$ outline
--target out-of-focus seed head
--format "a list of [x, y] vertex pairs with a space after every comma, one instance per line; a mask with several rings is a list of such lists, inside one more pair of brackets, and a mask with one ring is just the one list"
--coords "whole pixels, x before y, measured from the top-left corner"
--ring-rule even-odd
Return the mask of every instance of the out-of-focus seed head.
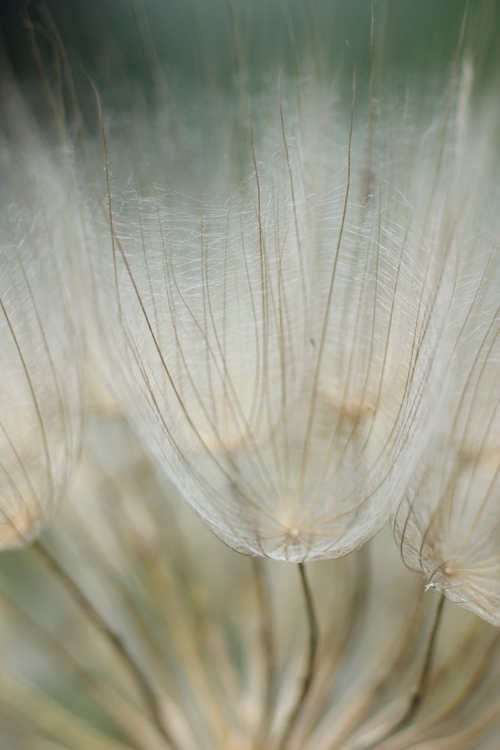
[[5, 100], [5, 132], [0, 134], [0, 161], [2, 176], [0, 194], [0, 370], [2, 374], [0, 384], [0, 547], [18, 546], [30, 540], [50, 516], [65, 492], [79, 451], [83, 406], [81, 337], [76, 316], [77, 295], [73, 286], [72, 266], [81, 237], [76, 188], [67, 167], [67, 156], [52, 149], [36, 131], [19, 99]]

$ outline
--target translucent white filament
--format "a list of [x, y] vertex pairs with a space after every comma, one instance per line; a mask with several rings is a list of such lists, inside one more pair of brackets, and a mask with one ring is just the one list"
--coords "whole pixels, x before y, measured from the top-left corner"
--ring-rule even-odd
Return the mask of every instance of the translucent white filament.
[[277, 117], [239, 149], [247, 154], [238, 188], [234, 172], [215, 171], [210, 194], [190, 199], [128, 175], [129, 190], [111, 181], [96, 245], [93, 276], [107, 352], [112, 354], [111, 377], [124, 408], [151, 452], [173, 477], [196, 510], [223, 540], [239, 551], [294, 561], [343, 555], [360, 546], [382, 526], [399, 498], [424, 444], [436, 370], [434, 359], [451, 290], [446, 261], [452, 253], [431, 224], [426, 236], [382, 168], [367, 156], [365, 140], [348, 127], [335, 138], [325, 118], [311, 118], [315, 126], [306, 132], [276, 107]]
[[78, 453], [82, 420], [81, 339], [75, 319], [75, 298], [68, 285], [69, 273], [67, 251], [75, 252], [80, 226], [77, 215], [74, 189], [66, 179], [64, 169], [56, 168], [46, 147], [33, 134], [23, 149], [12, 147], [7, 140], [0, 142], [2, 167], [5, 177], [2, 183], [0, 230], [0, 424], [0, 548], [20, 545], [30, 540], [55, 508], [65, 491]]

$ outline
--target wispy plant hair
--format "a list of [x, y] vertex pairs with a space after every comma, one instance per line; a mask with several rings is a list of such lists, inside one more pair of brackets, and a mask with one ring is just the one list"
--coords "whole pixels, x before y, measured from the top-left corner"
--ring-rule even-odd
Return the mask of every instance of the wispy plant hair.
[[1, 199], [0, 262], [0, 488], [0, 548], [21, 544], [30, 540], [50, 516], [65, 492], [79, 452], [83, 411], [82, 354], [77, 295], [72, 284], [72, 267], [81, 237], [77, 192], [68, 166], [69, 156], [37, 133], [27, 109], [16, 92], [7, 84], [2, 90], [5, 104], [4, 130], [0, 134]]
[[425, 456], [398, 509], [394, 524], [396, 536], [406, 565], [423, 572], [429, 586], [495, 624], [500, 624], [500, 559], [498, 554], [500, 518], [498, 507], [500, 487], [499, 421], [500, 397], [500, 255], [496, 209], [498, 164], [493, 149], [498, 114], [490, 107], [478, 106], [476, 117], [462, 115], [461, 139], [456, 148], [453, 171], [455, 216], [450, 228], [460, 245], [452, 307], [447, 325], [450, 343], [449, 360], [437, 409], [437, 429], [426, 450]]
[[[183, 152], [188, 175], [169, 169], [169, 153], [146, 120], [130, 128], [131, 144], [138, 126], [142, 141], [155, 143], [155, 174], [162, 159], [166, 185], [152, 184], [140, 164], [124, 168], [102, 119], [107, 192], [96, 212], [97, 237], [91, 268], [104, 349], [112, 355], [111, 379], [123, 406], [152, 453], [177, 482], [192, 505], [224, 541], [241, 552], [297, 561], [342, 555], [360, 546], [384, 524], [419, 456], [436, 373], [434, 356], [449, 304], [453, 251], [428, 227], [421, 227], [386, 169], [390, 154], [386, 143], [375, 145], [369, 119], [356, 113], [354, 81], [349, 116], [339, 119], [331, 89], [315, 86], [301, 89], [301, 106], [309, 112], [305, 119], [297, 105], [295, 88], [285, 86], [253, 99], [253, 108], [243, 95], [241, 117], [225, 129], [218, 100], [205, 102], [196, 119], [183, 122], [204, 159], [199, 175], [187, 149]], [[206, 163], [215, 165], [212, 180], [207, 180]], [[235, 163], [228, 162], [224, 150], [229, 143]], [[177, 178], [185, 192], [175, 191]]]

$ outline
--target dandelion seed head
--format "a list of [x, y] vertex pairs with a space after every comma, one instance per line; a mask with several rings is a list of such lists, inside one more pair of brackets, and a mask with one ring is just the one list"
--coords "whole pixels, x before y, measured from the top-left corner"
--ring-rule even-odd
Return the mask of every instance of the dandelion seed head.
[[[441, 233], [433, 226], [422, 229], [389, 177], [377, 150], [371, 156], [371, 193], [366, 192], [366, 122], [330, 126], [326, 114], [333, 100], [315, 90], [311, 102], [320, 108], [304, 126], [290, 104], [264, 93], [256, 124], [221, 127], [215, 104], [206, 102], [208, 117], [195, 121], [214, 151], [204, 155], [198, 182], [202, 183], [207, 161], [216, 163], [221, 142], [237, 144], [238, 166], [215, 165], [212, 180], [198, 189], [196, 173], [182, 194], [139, 179], [133, 164], [124, 190], [123, 179], [114, 178], [112, 133], [107, 168], [111, 189], [102, 197], [106, 207], [97, 217], [93, 275], [100, 331], [106, 342], [99, 358], [109, 362], [110, 378], [120, 402], [158, 463], [172, 476], [196, 511], [226, 543], [243, 553], [299, 561], [342, 556], [364, 544], [386, 520], [418, 460], [432, 410], [433, 386], [438, 378], [434, 355], [451, 293], [453, 265], [440, 245]], [[218, 122], [215, 136], [210, 130], [210, 121]], [[309, 170], [309, 164], [321, 164], [316, 173]]]
[[[330, 51], [317, 48], [305, 63], [299, 48], [304, 29], [319, 35], [321, 4], [284, 2], [270, 9], [255, 48], [262, 81], [245, 69], [246, 38], [253, 44], [259, 4], [226, 3], [234, 78], [217, 84], [219, 61], [205, 60], [204, 21], [214, 14], [213, 2], [180, 3], [201, 70], [199, 86], [163, 70], [142, 7], [134, 10], [152, 83], [105, 85], [91, 81], [98, 111], [97, 140], [88, 117], [80, 116], [63, 41], [46, 10], [47, 33], [36, 57], [62, 144], [54, 151], [16, 114], [6, 150], [0, 146], [0, 165], [8, 167], [0, 274], [0, 547], [19, 547], [37, 534], [67, 491], [80, 448], [82, 412], [81, 327], [86, 329], [98, 386], [103, 373], [113, 392], [113, 402], [101, 391], [92, 403], [77, 480], [48, 540], [0, 559], [0, 645], [5, 656], [0, 675], [0, 744], [87, 748], [343, 750], [496, 747], [499, 727], [499, 615], [500, 337], [497, 221], [481, 206], [492, 185], [487, 163], [496, 147], [496, 114], [476, 130], [472, 104], [473, 71], [464, 21], [446, 92], [388, 105], [390, 49], [379, 51], [379, 40], [390, 38], [390, 12], [378, 32], [377, 2], [371, 3], [369, 82], [356, 69], [348, 96], [330, 70]], [[295, 76], [287, 80], [285, 56], [271, 22], [279, 6]], [[65, 131], [66, 98], [78, 123], [74, 150]], [[270, 31], [279, 71], [268, 64], [263, 40]], [[391, 543], [387, 521], [391, 513], [399, 549]], [[216, 34], [217, 55], [224, 56], [222, 35]], [[452, 611], [445, 598], [471, 611]], [[340, 77], [351, 65], [351, 47]], [[263, 557], [300, 565], [277, 565]]]
[[[478, 206], [460, 230], [463, 237], [452, 310], [448, 323], [451, 346], [445, 377], [450, 386], [442, 392], [440, 401], [436, 405], [439, 416], [435, 433], [431, 438], [425, 457], [411, 482], [395, 519], [396, 536], [406, 563], [411, 567], [422, 571], [428, 580], [450, 600], [467, 608], [494, 624], [500, 624], [500, 558], [498, 554], [499, 527], [498, 502], [500, 467], [498, 412], [500, 403], [498, 342], [499, 338], [498, 296], [499, 278], [497, 240], [485, 221], [486, 233], [481, 225], [488, 215], [488, 206], [483, 206], [482, 212]], [[484, 176], [489, 174], [484, 161]], [[467, 193], [472, 205], [475, 198]]]

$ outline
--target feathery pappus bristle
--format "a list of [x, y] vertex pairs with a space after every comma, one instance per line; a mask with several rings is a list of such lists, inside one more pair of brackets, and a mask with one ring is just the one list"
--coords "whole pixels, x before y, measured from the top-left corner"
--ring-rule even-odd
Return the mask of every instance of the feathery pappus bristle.
[[488, 100], [479, 104], [474, 113], [467, 95], [471, 75], [470, 66], [466, 63], [458, 103], [452, 165], [450, 169], [451, 201], [445, 216], [449, 241], [458, 244], [453, 297], [446, 325], [447, 364], [443, 373], [443, 385], [436, 403], [436, 427], [430, 438], [423, 458], [394, 517], [395, 534], [406, 564], [425, 573], [428, 587], [437, 589], [452, 601], [459, 603], [495, 624], [499, 623], [498, 577], [500, 570], [497, 554], [499, 456], [498, 452], [499, 362], [499, 320], [500, 260], [496, 209], [498, 166], [492, 154], [497, 113]]
[[[168, 170], [169, 154], [159, 147], [157, 159], [164, 159], [168, 183], [145, 190], [132, 164], [127, 173], [122, 154], [115, 175], [113, 133], [103, 131], [108, 187], [103, 207], [97, 208], [95, 251], [92, 258], [100, 329], [105, 335], [104, 351], [111, 354], [110, 383], [154, 456], [174, 478], [191, 504], [225, 542], [241, 552], [296, 561], [342, 556], [368, 540], [387, 519], [419, 455], [438, 371], [434, 358], [450, 302], [455, 247], [446, 247], [439, 226], [420, 227], [383, 163], [389, 145], [380, 143], [367, 160], [367, 120], [335, 123], [335, 98], [315, 86], [307, 99], [305, 86], [302, 93], [312, 125], [278, 103], [270, 105], [275, 92], [261, 94], [255, 107], [262, 119], [248, 121], [238, 128], [205, 133], [206, 122], [220, 122], [211, 99], [195, 141], [213, 143], [207, 159], [224, 162], [220, 144], [239, 143], [241, 158], [236, 167], [226, 164], [205, 187], [192, 165], [192, 197], [174, 192], [176, 172]], [[145, 123], [134, 123], [142, 143], [155, 138]], [[310, 173], [310, 163], [322, 166]]]
[[80, 225], [74, 187], [59, 159], [27, 120], [28, 116], [19, 101], [5, 103], [6, 124], [18, 129], [18, 138], [14, 143], [6, 131], [0, 136], [0, 158], [2, 169], [0, 229], [1, 256], [0, 273], [0, 409], [0, 548], [21, 545], [31, 540], [50, 517], [65, 493], [78, 456], [82, 430], [83, 408], [82, 339], [70, 269], [76, 260], [67, 253], [74, 253], [80, 240]]
[[[356, 4], [364, 51], [349, 41], [341, 1], [327, 3], [194, 0], [153, 10], [135, 3], [130, 36], [117, 23], [105, 30], [106, 4], [100, 4], [98, 49], [85, 53], [97, 26], [80, 38], [76, 9], [67, 38], [46, 5], [21, 13], [35, 74], [15, 82], [22, 63], [0, 65], [0, 84], [8, 94], [0, 139], [0, 369], [0, 631], [0, 746], [22, 750], [496, 750], [500, 733], [498, 678], [500, 667], [499, 445], [500, 279], [497, 136], [500, 117], [496, 85], [486, 79], [494, 2], [465, 3], [438, 46], [441, 63], [430, 59], [418, 31], [419, 65], [411, 75], [392, 34], [406, 1]], [[439, 12], [433, 8], [432, 29], [439, 29]], [[422, 2], [411, 13], [423, 20]]]

